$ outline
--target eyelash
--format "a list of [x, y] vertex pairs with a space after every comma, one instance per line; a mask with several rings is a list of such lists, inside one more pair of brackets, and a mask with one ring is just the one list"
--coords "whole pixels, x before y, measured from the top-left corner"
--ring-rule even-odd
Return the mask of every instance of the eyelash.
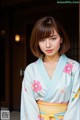
[[[50, 38], [50, 40], [56, 40], [57, 38], [55, 36], [54, 38]], [[42, 42], [46, 40], [44, 39], [39, 40]]]
[[54, 37], [56, 38], [51, 38], [51, 40], [56, 40], [58, 38]]
[[40, 41], [43, 42], [41, 41], [45, 41], [45, 39], [41, 39]]

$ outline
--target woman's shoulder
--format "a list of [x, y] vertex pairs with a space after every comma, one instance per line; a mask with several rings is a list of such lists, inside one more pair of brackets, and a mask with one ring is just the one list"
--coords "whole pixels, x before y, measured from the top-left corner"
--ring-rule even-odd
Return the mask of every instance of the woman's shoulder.
[[71, 64], [72, 64], [73, 68], [78, 69], [80, 69], [80, 63], [76, 60], [69, 58], [68, 59], [68, 63]]
[[80, 63], [76, 60], [69, 58], [68, 57], [68, 62], [73, 64], [80, 65]]
[[29, 64], [25, 67], [25, 71], [30, 71], [36, 68], [36, 64], [37, 60]]

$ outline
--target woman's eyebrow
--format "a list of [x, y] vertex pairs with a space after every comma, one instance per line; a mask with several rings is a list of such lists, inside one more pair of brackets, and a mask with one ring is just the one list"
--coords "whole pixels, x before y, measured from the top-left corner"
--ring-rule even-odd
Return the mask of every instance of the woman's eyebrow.
[[49, 37], [53, 37], [58, 35], [52, 35]]

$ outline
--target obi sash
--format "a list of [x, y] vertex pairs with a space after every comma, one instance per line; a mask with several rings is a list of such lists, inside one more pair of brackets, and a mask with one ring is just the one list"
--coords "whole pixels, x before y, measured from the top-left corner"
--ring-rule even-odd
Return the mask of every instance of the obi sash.
[[39, 118], [41, 119], [39, 120], [51, 120], [49, 119], [54, 120], [63, 120], [65, 112], [66, 112], [68, 103], [51, 103], [39, 101], [37, 103], [39, 108], [40, 114]]

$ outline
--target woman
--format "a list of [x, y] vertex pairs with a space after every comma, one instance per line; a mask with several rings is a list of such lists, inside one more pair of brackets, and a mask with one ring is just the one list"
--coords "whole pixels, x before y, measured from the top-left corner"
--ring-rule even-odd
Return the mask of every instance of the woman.
[[80, 114], [79, 116], [80, 110], [80, 65], [78, 62], [67, 57], [65, 54], [69, 49], [70, 47], [70, 43], [66, 33], [60, 24], [52, 17], [48, 16], [49, 17], [44, 17], [37, 21], [37, 22], [34, 27], [31, 35], [30, 44], [32, 52], [38, 59], [38, 60], [28, 65], [25, 70], [24, 74], [24, 78], [22, 84], [21, 107], [21, 120], [80, 120]]

